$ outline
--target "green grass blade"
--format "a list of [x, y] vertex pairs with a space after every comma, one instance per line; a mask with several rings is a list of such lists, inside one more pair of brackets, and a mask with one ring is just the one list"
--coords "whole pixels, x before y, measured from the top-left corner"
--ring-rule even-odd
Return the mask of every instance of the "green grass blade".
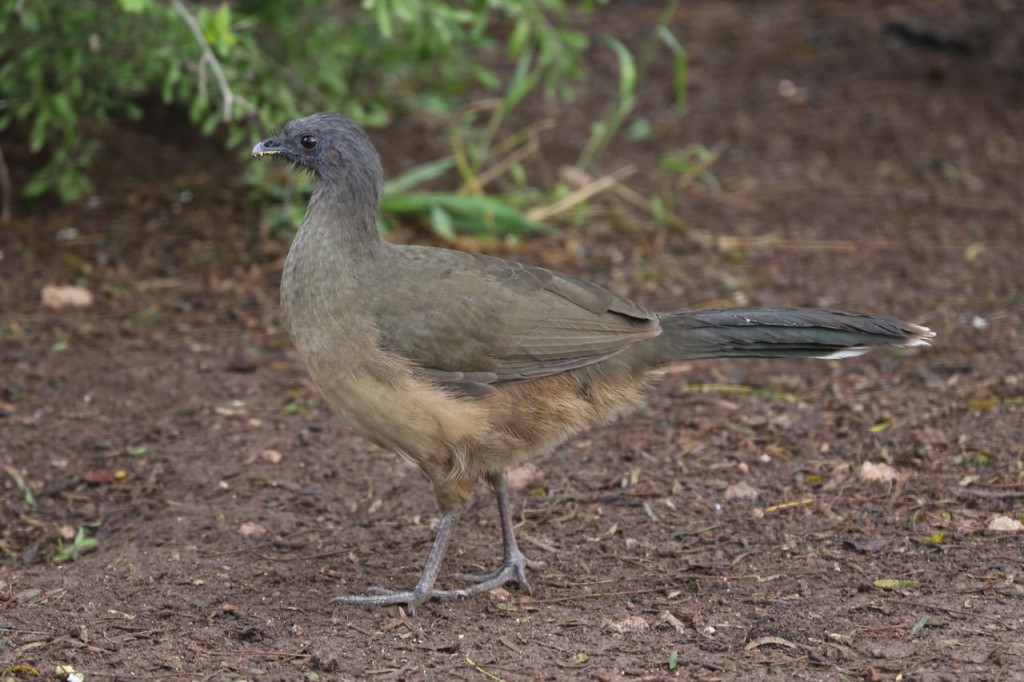
[[497, 198], [485, 196], [465, 196], [442, 193], [410, 193], [385, 197], [381, 207], [384, 212], [396, 215], [417, 216], [428, 216], [434, 223], [433, 230], [443, 238], [452, 239], [457, 232], [488, 236], [515, 235], [544, 231], [542, 225], [527, 218], [524, 213]]
[[675, 107], [677, 116], [685, 115], [688, 77], [688, 55], [685, 49], [672, 32], [665, 25], [658, 25], [657, 34], [662, 43], [674, 54], [674, 69]]
[[454, 160], [450, 155], [442, 158], [419, 165], [391, 179], [385, 183], [384, 191], [386, 195], [396, 195], [408, 192], [417, 186], [438, 178], [454, 166]]
[[616, 52], [619, 68], [619, 95], [615, 107], [592, 125], [591, 134], [578, 162], [578, 166], [584, 169], [592, 165], [600, 157], [617, 134], [625, 120], [636, 105], [636, 90], [638, 79], [638, 73], [633, 56], [622, 42], [612, 37], [605, 37], [605, 42]]

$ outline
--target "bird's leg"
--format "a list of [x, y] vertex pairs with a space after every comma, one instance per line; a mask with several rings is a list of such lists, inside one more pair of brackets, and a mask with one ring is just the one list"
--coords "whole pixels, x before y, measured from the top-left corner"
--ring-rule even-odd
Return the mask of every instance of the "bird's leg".
[[414, 615], [417, 606], [431, 599], [439, 599], [465, 597], [469, 592], [462, 590], [435, 590], [434, 585], [455, 526], [464, 511], [460, 510], [443, 513], [434, 542], [426, 560], [419, 580], [413, 590], [403, 591], [395, 591], [382, 588], [370, 588], [371, 595], [348, 595], [332, 598], [328, 603], [339, 603], [366, 606], [404, 604], [409, 615]]
[[526, 594], [532, 594], [532, 589], [526, 577], [526, 569], [537, 570], [543, 567], [543, 562], [529, 560], [521, 552], [516, 541], [509, 506], [507, 471], [503, 469], [499, 472], [491, 472], [486, 475], [486, 480], [493, 489], [497, 503], [503, 538], [503, 564], [495, 571], [485, 574], [456, 574], [452, 576], [456, 579], [476, 583], [463, 591], [468, 594], [487, 591], [514, 581]]

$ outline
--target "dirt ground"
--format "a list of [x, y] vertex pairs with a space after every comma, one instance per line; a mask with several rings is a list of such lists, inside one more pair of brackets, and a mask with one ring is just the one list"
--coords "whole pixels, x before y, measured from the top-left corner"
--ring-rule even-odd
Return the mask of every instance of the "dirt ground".
[[[695, 182], [674, 192], [681, 227], [667, 228], [614, 192], [598, 200], [606, 214], [518, 245], [460, 243], [588, 277], [660, 309], [729, 304], [826, 306], [887, 313], [931, 326], [939, 335], [933, 348], [842, 361], [713, 361], [677, 367], [652, 389], [645, 408], [619, 423], [585, 433], [517, 477], [513, 505], [523, 549], [547, 566], [533, 575], [534, 597], [507, 590], [456, 602], [431, 602], [410, 619], [397, 608], [370, 610], [325, 604], [332, 595], [413, 584], [432, 538], [435, 503], [422, 475], [354, 435], [319, 399], [280, 329], [276, 291], [285, 245], [257, 233], [258, 215], [218, 142], [165, 131], [159, 120], [119, 135], [101, 166], [96, 198], [79, 206], [20, 206], [13, 226], [0, 231], [0, 550], [0, 672], [16, 681], [69, 664], [92, 680], [577, 679], [1024, 680], [1024, 532], [1011, 530], [1024, 513], [1024, 12], [1019, 2], [921, 2], [686, 2], [672, 26], [691, 57], [689, 114], [673, 120], [668, 54], [657, 57], [636, 115], [651, 120], [653, 140], [615, 145], [601, 170], [638, 165], [629, 187], [654, 192], [659, 155], [695, 142], [723, 151], [710, 169], [722, 189]], [[481, 486], [445, 564], [447, 571], [489, 569], [501, 555], [496, 512]], [[577, 155], [593, 105], [616, 87], [607, 56], [596, 50], [596, 77], [578, 105], [557, 112], [560, 127], [545, 137], [544, 156], [553, 169]], [[659, 3], [622, 2], [602, 10], [588, 27], [639, 45], [658, 20]], [[374, 135], [391, 173], [430, 158], [410, 154], [437, 125], [411, 116]], [[45, 284], [81, 284], [96, 294], [93, 306], [77, 311], [44, 309], [39, 294]], [[53, 563], [79, 529], [97, 543], [72, 561]], [[424, 241], [426, 233], [407, 228], [393, 238]]]

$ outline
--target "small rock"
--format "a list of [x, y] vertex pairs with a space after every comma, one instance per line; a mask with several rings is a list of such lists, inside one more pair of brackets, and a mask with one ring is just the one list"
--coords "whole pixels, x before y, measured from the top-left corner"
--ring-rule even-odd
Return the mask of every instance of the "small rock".
[[30, 588], [17, 593], [15, 596], [16, 601], [22, 603], [30, 601], [34, 599], [42, 594], [42, 590], [38, 588]]
[[258, 366], [256, 359], [253, 355], [246, 353], [244, 349], [240, 349], [232, 355], [227, 364], [227, 370], [239, 373], [250, 373], [256, 370]]
[[267, 529], [259, 523], [251, 522], [245, 522], [240, 526], [239, 531], [240, 534], [246, 537], [258, 537], [267, 534]]
[[739, 500], [753, 501], [757, 499], [759, 495], [758, 491], [745, 481], [729, 485], [724, 492], [724, 497], [726, 501]]
[[1024, 530], [1024, 523], [1010, 517], [1004, 516], [997, 516], [991, 520], [987, 528], [991, 531], [1006, 532], [1019, 532]]
[[873, 482], [890, 483], [898, 481], [901, 477], [899, 472], [893, 467], [887, 464], [883, 463], [864, 462], [861, 466], [858, 474], [862, 481]]
[[89, 290], [82, 287], [75, 286], [45, 285], [41, 292], [41, 302], [44, 307], [54, 310], [58, 310], [66, 308], [84, 308], [93, 305], [93, 295]]
[[238, 400], [233, 400], [229, 403], [224, 405], [216, 406], [214, 409], [215, 413], [222, 416], [242, 416], [246, 414], [248, 409], [244, 401]]
[[278, 464], [282, 461], [283, 457], [279, 451], [272, 449], [267, 449], [262, 452], [260, 456], [263, 460], [272, 464]]

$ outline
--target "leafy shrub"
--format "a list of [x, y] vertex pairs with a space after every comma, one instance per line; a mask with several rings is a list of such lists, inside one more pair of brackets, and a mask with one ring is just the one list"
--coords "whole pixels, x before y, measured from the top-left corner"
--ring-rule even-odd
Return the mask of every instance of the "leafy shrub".
[[90, 192], [89, 167], [100, 147], [94, 134], [97, 126], [118, 118], [136, 119], [145, 114], [141, 102], [156, 96], [165, 104], [185, 108], [191, 121], [207, 134], [226, 124], [228, 145], [237, 149], [284, 120], [316, 110], [340, 110], [370, 126], [383, 123], [391, 110], [403, 107], [444, 111], [461, 102], [469, 87], [499, 88], [501, 81], [479, 57], [502, 46], [526, 73], [531, 88], [541, 82], [549, 93], [562, 93], [581, 74], [580, 56], [588, 44], [585, 35], [564, 25], [569, 0], [364, 0], [360, 3], [319, 0], [243, 0], [187, 6], [180, 0], [28, 0], [0, 0], [0, 133], [18, 124], [28, 130], [29, 150], [47, 154], [47, 164], [20, 189], [29, 198], [51, 193], [68, 202]]

